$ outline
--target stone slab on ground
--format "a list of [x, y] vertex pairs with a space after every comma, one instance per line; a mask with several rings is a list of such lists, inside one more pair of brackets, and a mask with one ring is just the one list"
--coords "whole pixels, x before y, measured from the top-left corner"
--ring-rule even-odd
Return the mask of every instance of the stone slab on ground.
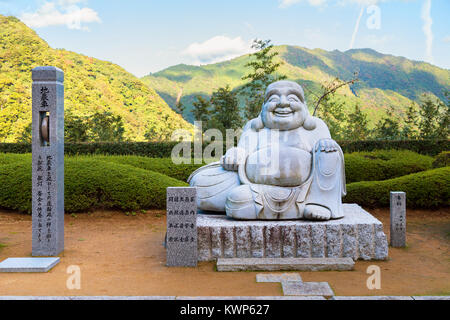
[[256, 277], [256, 282], [259, 283], [279, 283], [287, 281], [302, 281], [300, 274], [296, 273], [286, 273], [282, 274], [257, 274]]
[[56, 257], [57, 258], [9, 258], [0, 263], [0, 272], [7, 273], [44, 273], [50, 270], [60, 262], [60, 258]]
[[232, 258], [230, 259], [222, 258], [217, 259], [217, 271], [221, 272], [242, 271], [349, 271], [354, 269], [354, 261], [350, 258]]
[[331, 299], [335, 300], [412, 300], [414, 299], [410, 296], [336, 296]]
[[288, 296], [318, 296], [331, 297], [335, 295], [333, 291], [327, 282], [294, 282], [290, 281], [288, 282], [282, 282], [283, 295]]
[[[0, 296], [0, 301], [19, 300], [328, 300], [321, 296], [206, 296], [157, 296]], [[422, 296], [418, 297], [400, 296], [382, 296], [360, 297], [352, 297], [334, 296], [331, 300], [413, 300], [450, 300], [450, 296], [428, 296], [424, 297]]]
[[243, 300], [241, 301], [250, 300], [327, 300], [322, 296], [212, 296], [208, 297], [188, 296], [185, 297], [176, 297], [175, 301], [176, 300]]
[[235, 221], [223, 215], [213, 215], [199, 214], [197, 218], [198, 246], [198, 261], [213, 261], [219, 258], [349, 258], [355, 260], [386, 260], [388, 256], [388, 241], [383, 229], [382, 223], [356, 204], [344, 204], [344, 211], [345, 217], [341, 219], [321, 222], [316, 222], [300, 220], [290, 221]]
[[268, 300], [266, 301], [275, 300], [327, 300], [321, 296], [0, 296], [0, 301], [19, 300], [19, 301], [28, 300], [89, 300], [93, 301], [108, 300], [195, 300], [243, 300], [241, 301], [250, 300]]
[[413, 296], [412, 298], [415, 300], [450, 300], [450, 296]]

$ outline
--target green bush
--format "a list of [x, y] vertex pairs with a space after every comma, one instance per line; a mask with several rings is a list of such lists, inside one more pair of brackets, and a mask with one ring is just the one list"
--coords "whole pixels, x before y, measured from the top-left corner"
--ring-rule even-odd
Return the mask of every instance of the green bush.
[[450, 167], [441, 168], [413, 174], [397, 178], [383, 181], [365, 181], [352, 183], [347, 185], [347, 195], [344, 199], [346, 203], [357, 203], [363, 206], [372, 207], [389, 207], [390, 191], [401, 191], [406, 192], [407, 206], [411, 208], [430, 208], [442, 206], [449, 206], [450, 192]]
[[[165, 208], [166, 194], [166, 188], [170, 186], [187, 186], [184, 182], [177, 180], [159, 173], [130, 166], [109, 162], [85, 159], [69, 158], [65, 160], [65, 212], [69, 213], [87, 211], [101, 208], [110, 209], [133, 210], [157, 208], [161, 209]], [[21, 161], [0, 166], [0, 207], [31, 213], [31, 161]]]
[[181, 181], [186, 181], [192, 172], [193, 172], [204, 164], [182, 164], [178, 165], [173, 163], [172, 159], [168, 158], [151, 158], [136, 156], [95, 156], [93, 157], [85, 156], [81, 158], [89, 159], [89, 158], [97, 160], [115, 163], [120, 164], [124, 164], [139, 168], [156, 172], [163, 174]]
[[432, 165], [434, 169], [435, 168], [439, 168], [443, 167], [450, 166], [450, 151], [443, 151], [445, 152], [441, 152], [438, 156], [436, 156], [435, 160]]
[[[103, 208], [110, 209], [133, 210], [156, 208], [161, 209], [165, 208], [166, 188], [170, 186], [187, 186], [185, 182], [190, 174], [201, 165], [188, 164], [174, 165], [170, 158], [150, 158], [134, 156], [110, 156], [96, 155], [94, 156], [65, 156], [65, 209], [67, 213], [79, 212]], [[345, 199], [346, 202], [355, 202], [367, 206], [389, 206], [389, 191], [407, 191], [408, 206], [416, 207], [430, 207], [449, 204], [449, 167], [413, 174], [431, 168], [433, 158], [406, 151], [376, 151], [345, 154], [348, 189], [348, 195]], [[31, 154], [0, 154], [0, 207], [31, 213]]]
[[362, 181], [377, 181], [395, 178], [413, 173], [424, 171], [432, 168], [433, 157], [422, 155], [410, 151], [382, 150], [370, 152], [358, 152], [345, 155], [346, 179], [347, 183]]
[[[65, 143], [65, 155], [135, 155], [156, 158], [166, 158], [171, 157], [171, 151], [178, 142], [119, 142], [117, 143], [111, 142], [97, 143]], [[371, 140], [369, 141], [338, 141], [344, 153], [348, 153], [364, 151], [385, 150], [410, 150], [422, 154], [434, 156], [443, 151], [450, 150], [450, 140], [402, 140], [398, 141], [392, 140]], [[0, 153], [31, 153], [31, 145], [22, 143], [0, 143]], [[209, 144], [206, 144], [202, 147], [204, 148]]]
[[24, 161], [29, 161], [30, 163], [32, 155], [30, 154], [21, 154], [7, 153], [5, 154], [0, 154], [0, 166], [3, 165], [12, 164]]

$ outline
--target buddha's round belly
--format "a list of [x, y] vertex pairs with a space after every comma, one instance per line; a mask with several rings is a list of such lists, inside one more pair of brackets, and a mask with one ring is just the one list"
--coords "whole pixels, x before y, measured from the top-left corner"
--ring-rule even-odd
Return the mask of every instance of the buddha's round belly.
[[287, 187], [299, 186], [308, 179], [311, 168], [311, 154], [301, 149], [290, 147], [284, 147], [280, 146], [279, 151], [269, 148], [259, 150], [249, 156], [246, 165], [246, 173], [248, 178], [252, 183], [259, 184], [273, 185]]

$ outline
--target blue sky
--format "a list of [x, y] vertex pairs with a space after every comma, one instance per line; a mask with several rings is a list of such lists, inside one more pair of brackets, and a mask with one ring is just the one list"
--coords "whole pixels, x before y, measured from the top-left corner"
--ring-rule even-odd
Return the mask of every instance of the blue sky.
[[225, 1], [205, 0], [32, 0], [0, 0], [0, 14], [16, 16], [32, 28], [54, 48], [62, 48], [116, 63], [137, 76], [142, 76], [179, 63], [202, 64], [225, 60], [249, 52], [252, 38], [271, 39], [274, 44], [287, 44], [313, 48], [344, 51], [350, 48], [372, 48], [381, 52], [429, 62], [444, 68], [450, 68], [450, 0], [229, 0]]

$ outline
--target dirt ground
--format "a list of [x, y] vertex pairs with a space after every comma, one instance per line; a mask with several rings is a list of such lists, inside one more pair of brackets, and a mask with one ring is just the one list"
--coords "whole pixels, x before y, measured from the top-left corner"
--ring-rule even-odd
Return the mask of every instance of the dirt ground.
[[[162, 245], [165, 232], [165, 213], [160, 211], [150, 211], [127, 216], [122, 212], [99, 211], [89, 214], [67, 215], [65, 219], [65, 250], [61, 257], [61, 263], [47, 274], [0, 274], [0, 295], [18, 295], [73, 296], [77, 295], [142, 296], [279, 296], [283, 294], [280, 283], [256, 283], [256, 272], [242, 272], [224, 273], [216, 272], [214, 263], [200, 263], [197, 268], [165, 268], [165, 251]], [[390, 249], [388, 261], [365, 262], [357, 261], [354, 271], [338, 272], [300, 272], [304, 281], [328, 282], [337, 295], [450, 295], [450, 209], [428, 211], [407, 210], [407, 249]], [[0, 211], [0, 262], [9, 257], [27, 257], [31, 255], [31, 216], [10, 212]], [[366, 284], [369, 275], [365, 272], [370, 265], [378, 265], [381, 269], [381, 290], [368, 290]], [[69, 275], [66, 271], [71, 264], [81, 267], [81, 290], [70, 290], [65, 286]], [[383, 222], [385, 231], [389, 238], [389, 209], [377, 209], [369, 211]]]

